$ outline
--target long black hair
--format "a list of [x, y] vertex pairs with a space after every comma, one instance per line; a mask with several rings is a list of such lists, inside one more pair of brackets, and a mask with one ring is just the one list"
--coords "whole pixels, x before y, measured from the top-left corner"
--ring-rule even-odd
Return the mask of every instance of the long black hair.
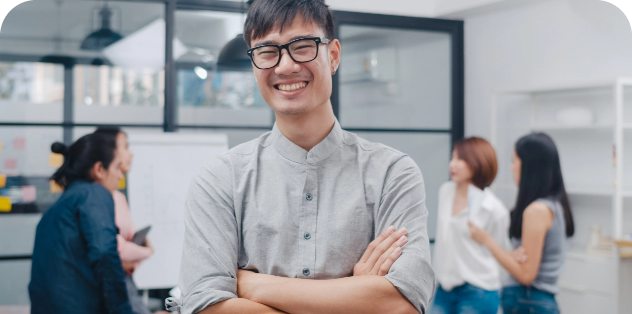
[[515, 152], [522, 162], [518, 196], [515, 207], [511, 215], [510, 236], [516, 238], [520, 239], [522, 234], [523, 212], [533, 202], [541, 198], [549, 198], [560, 202], [563, 208], [564, 216], [566, 224], [566, 233], [567, 237], [571, 237], [574, 233], [574, 224], [571, 210], [567, 194], [565, 190], [558, 151], [554, 142], [549, 136], [543, 133], [533, 133], [520, 138], [515, 145]]
[[77, 180], [83, 180], [91, 183], [95, 179], [91, 177], [90, 172], [92, 168], [97, 162], [101, 162], [106, 170], [114, 158], [116, 146], [115, 138], [101, 134], [92, 133], [82, 137], [68, 147], [65, 144], [58, 142], [53, 143], [51, 147], [52, 152], [62, 154], [64, 158], [62, 166], [52, 175], [51, 179], [64, 189]]

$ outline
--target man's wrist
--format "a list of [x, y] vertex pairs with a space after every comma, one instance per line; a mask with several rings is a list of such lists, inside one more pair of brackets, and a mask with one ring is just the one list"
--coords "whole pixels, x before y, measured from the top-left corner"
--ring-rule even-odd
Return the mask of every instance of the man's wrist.
[[266, 304], [269, 299], [274, 292], [279, 290], [280, 285], [282, 285], [285, 278], [271, 275], [263, 274], [257, 274], [257, 278], [252, 283], [252, 287], [250, 295], [251, 299], [249, 300], [260, 303]]

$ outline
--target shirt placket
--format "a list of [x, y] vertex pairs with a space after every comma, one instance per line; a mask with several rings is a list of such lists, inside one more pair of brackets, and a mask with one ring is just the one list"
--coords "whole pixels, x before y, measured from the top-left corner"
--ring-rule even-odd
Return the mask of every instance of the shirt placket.
[[316, 260], [316, 247], [315, 243], [316, 239], [316, 232], [318, 197], [317, 172], [317, 167], [312, 165], [305, 165], [306, 179], [302, 195], [300, 220], [299, 225], [299, 238], [300, 263], [299, 278], [307, 278], [314, 279], [316, 274], [315, 264]]

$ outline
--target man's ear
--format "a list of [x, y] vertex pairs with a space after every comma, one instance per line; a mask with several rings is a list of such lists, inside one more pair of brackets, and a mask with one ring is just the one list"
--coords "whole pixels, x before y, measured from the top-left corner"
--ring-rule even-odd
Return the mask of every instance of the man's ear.
[[107, 170], [104, 167], [101, 161], [99, 161], [95, 163], [91, 169], [90, 173], [93, 180], [98, 181], [100, 181], [104, 179], [106, 175]]
[[336, 72], [339, 66], [341, 58], [341, 47], [340, 43], [338, 39], [333, 39], [329, 44], [329, 52], [331, 72], [333, 74]]

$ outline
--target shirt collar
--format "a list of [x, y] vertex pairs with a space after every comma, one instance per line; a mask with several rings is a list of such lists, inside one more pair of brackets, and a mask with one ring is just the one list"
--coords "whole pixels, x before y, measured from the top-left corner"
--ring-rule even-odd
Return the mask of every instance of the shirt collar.
[[293, 143], [282, 134], [275, 122], [271, 136], [271, 142], [277, 151], [286, 158], [297, 163], [308, 164], [315, 164], [327, 158], [337, 149], [342, 145], [343, 139], [343, 131], [338, 122], [335, 118], [335, 123], [329, 134], [319, 143], [309, 151], [307, 151]]

